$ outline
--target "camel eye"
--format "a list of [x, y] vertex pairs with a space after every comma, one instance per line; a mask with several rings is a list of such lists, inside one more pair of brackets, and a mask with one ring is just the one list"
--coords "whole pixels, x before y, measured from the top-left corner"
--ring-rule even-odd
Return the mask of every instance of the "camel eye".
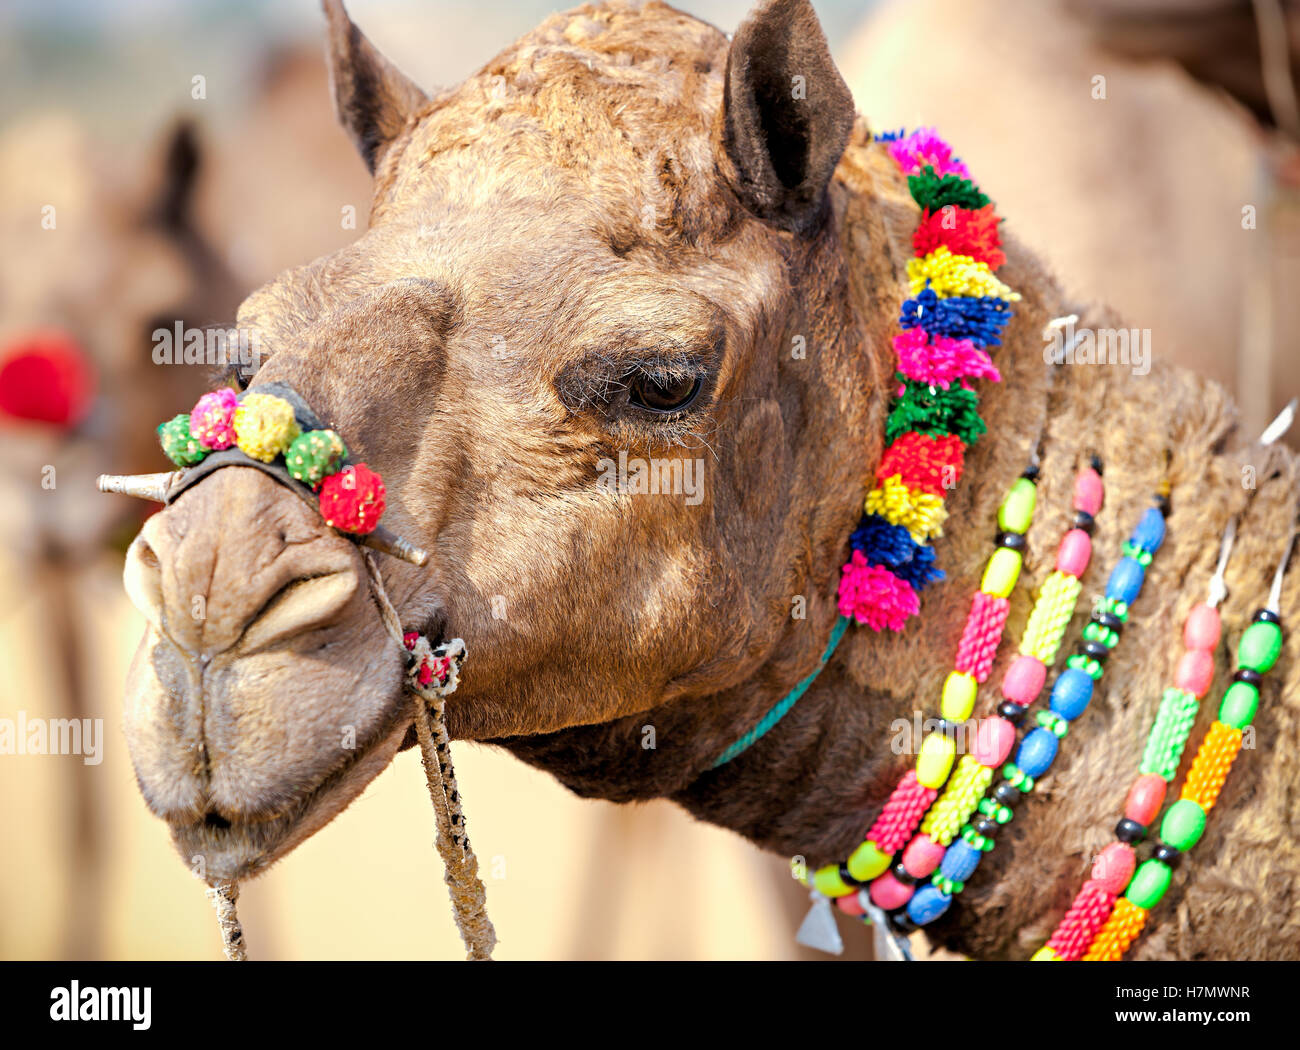
[[663, 414], [681, 411], [694, 402], [703, 386], [703, 376], [656, 377], [644, 372], [639, 372], [629, 380], [629, 403], [646, 411]]

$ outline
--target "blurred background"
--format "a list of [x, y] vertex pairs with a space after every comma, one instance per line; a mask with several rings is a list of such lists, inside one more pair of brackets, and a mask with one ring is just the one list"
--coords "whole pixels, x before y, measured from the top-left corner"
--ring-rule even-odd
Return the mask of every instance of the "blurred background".
[[[121, 555], [148, 508], [93, 491], [96, 474], [165, 470], [152, 428], [207, 387], [204, 367], [153, 364], [151, 332], [160, 327], [230, 323], [240, 298], [278, 272], [350, 243], [365, 226], [369, 179], [332, 114], [323, 55], [323, 21], [315, 0], [7, 0], [0, 17], [0, 526], [0, 719], [102, 718], [102, 759], [0, 753], [0, 958], [217, 958], [220, 938], [202, 891], [140, 799], [120, 730], [122, 682], [144, 625], [121, 592]], [[1252, 430], [1300, 391], [1296, 287], [1300, 285], [1300, 116], [1294, 84], [1300, 5], [1277, 0], [814, 0], [840, 67], [873, 129], [934, 124], [954, 143], [1017, 236], [1045, 257], [1070, 292], [1114, 304], [1130, 325], [1150, 330], [1153, 356], [1204, 372], [1233, 389]], [[505, 959], [811, 958], [792, 939], [807, 900], [787, 864], [663, 804], [623, 807], [572, 798], [546, 776], [486, 747], [458, 745], [456, 763]], [[433, 822], [416, 752], [405, 752], [344, 814], [260, 879], [242, 886], [240, 909], [252, 958], [458, 958], [460, 950], [432, 844]], [[542, 0], [351, 0], [348, 10], [374, 43], [426, 89], [455, 83], [558, 7]], [[749, 9], [748, 0], [700, 0], [679, 5], [730, 33]], [[870, 936], [845, 922], [848, 955], [870, 958]]]

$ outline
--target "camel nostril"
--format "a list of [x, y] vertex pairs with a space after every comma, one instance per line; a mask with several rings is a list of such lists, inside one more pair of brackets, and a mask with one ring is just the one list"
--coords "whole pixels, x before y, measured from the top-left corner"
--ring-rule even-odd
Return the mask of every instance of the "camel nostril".
[[128, 550], [124, 572], [124, 583], [129, 599], [154, 627], [161, 626], [163, 601], [161, 562], [154, 548], [141, 534], [133, 542]]
[[231, 822], [214, 811], [210, 811], [205, 814], [203, 823], [206, 828], [218, 830], [228, 830], [231, 826]]

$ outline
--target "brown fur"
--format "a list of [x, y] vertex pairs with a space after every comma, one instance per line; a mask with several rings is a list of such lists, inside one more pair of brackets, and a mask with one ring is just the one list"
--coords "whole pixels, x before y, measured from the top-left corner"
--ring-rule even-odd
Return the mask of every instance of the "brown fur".
[[[1071, 732], [1056, 766], [935, 936], [979, 957], [1024, 956], [1049, 932], [1112, 827], [1145, 725], [1174, 670], [1182, 614], [1202, 593], [1227, 515], [1244, 512], [1219, 667], [1260, 598], [1294, 517], [1296, 466], [1284, 452], [1256, 453], [1258, 489], [1242, 488], [1230, 405], [1216, 386], [1159, 365], [1141, 379], [1113, 367], [1044, 368], [1040, 329], [1070, 308], [1048, 275], [1013, 242], [1004, 277], [1025, 296], [997, 358], [1005, 379], [982, 400], [990, 434], [973, 449], [937, 553], [950, 579], [926, 593], [922, 614], [900, 638], [855, 631], [795, 711], [751, 751], [714, 773], [710, 762], [815, 665], [833, 623], [838, 570], [881, 449], [894, 323], [917, 213], [901, 176], [859, 119], [817, 225], [762, 221], [749, 212], [755, 155], [723, 144], [725, 40], [716, 30], [662, 5], [609, 4], [554, 17], [459, 87], [434, 97], [379, 154], [371, 230], [352, 247], [287, 274], [246, 300], [239, 319], [259, 327], [272, 354], [255, 381], [289, 380], [389, 482], [389, 524], [432, 550], [426, 571], [385, 561], [385, 578], [407, 625], [466, 638], [472, 655], [447, 713], [455, 737], [500, 743], [582, 794], [624, 801], [663, 796], [772, 850], [822, 862], [848, 854], [910, 758], [889, 755], [889, 722], [917, 708], [932, 712], [990, 541], [997, 504], [1041, 432], [1044, 481], [1008, 635], [1019, 638], [1035, 588], [1051, 568], [1075, 466], [1091, 449], [1105, 457], [1109, 491], [1084, 596], [1099, 594], [1122, 541], [1156, 488], [1168, 452], [1173, 485], [1170, 533], [1091, 713]], [[127, 585], [152, 622], [129, 683], [127, 730], [142, 789], [187, 858], [202, 852], [210, 875], [255, 874], [326, 822], [384, 766], [406, 736], [399, 663], [365, 594], [357, 551], [258, 471], [220, 470], [151, 521], [134, 547]], [[1244, 754], [1195, 856], [1135, 956], [1300, 956], [1286, 746], [1297, 730], [1295, 642], [1264, 691], [1257, 750]], [[594, 486], [597, 459], [621, 451], [706, 458], [704, 502], [612, 495]], [[632, 364], [660, 374], [706, 373], [701, 410], [652, 426], [618, 400]], [[807, 157], [811, 169], [834, 134], [835, 120], [822, 120]], [[807, 5], [776, 2], [754, 17], [802, 17]], [[1287, 586], [1283, 616], [1300, 617], [1300, 588]], [[193, 595], [206, 597], [206, 620], [191, 617]], [[338, 746], [346, 727], [356, 727], [356, 751]], [[794, 335], [806, 337], [807, 358], [790, 355]], [[790, 616], [796, 595], [807, 599], [807, 619]]]

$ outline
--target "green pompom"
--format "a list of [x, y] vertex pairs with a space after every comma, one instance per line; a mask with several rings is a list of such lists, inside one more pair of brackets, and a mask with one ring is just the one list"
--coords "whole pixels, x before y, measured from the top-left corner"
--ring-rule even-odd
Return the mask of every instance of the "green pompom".
[[163, 451], [172, 462], [179, 467], [189, 467], [201, 462], [206, 456], [209, 450], [202, 446], [192, 433], [190, 427], [190, 413], [182, 413], [158, 426], [157, 430]]
[[946, 388], [934, 387], [912, 380], [904, 380], [904, 392], [895, 402], [886, 422], [886, 441], [891, 443], [904, 433], [915, 432], [934, 437], [955, 434], [966, 446], [970, 446], [985, 432], [986, 428], [977, 411], [978, 399], [974, 391], [965, 389], [955, 382]]
[[920, 174], [908, 176], [909, 191], [920, 208], [935, 212], [948, 205], [976, 211], [990, 203], [990, 199], [984, 194], [968, 179], [964, 179], [954, 174], [948, 174], [940, 178], [932, 166], [927, 165]]
[[327, 476], [336, 472], [347, 454], [347, 450], [338, 434], [332, 430], [315, 430], [300, 434], [290, 445], [285, 455], [288, 471], [295, 479], [310, 486], [316, 486]]

